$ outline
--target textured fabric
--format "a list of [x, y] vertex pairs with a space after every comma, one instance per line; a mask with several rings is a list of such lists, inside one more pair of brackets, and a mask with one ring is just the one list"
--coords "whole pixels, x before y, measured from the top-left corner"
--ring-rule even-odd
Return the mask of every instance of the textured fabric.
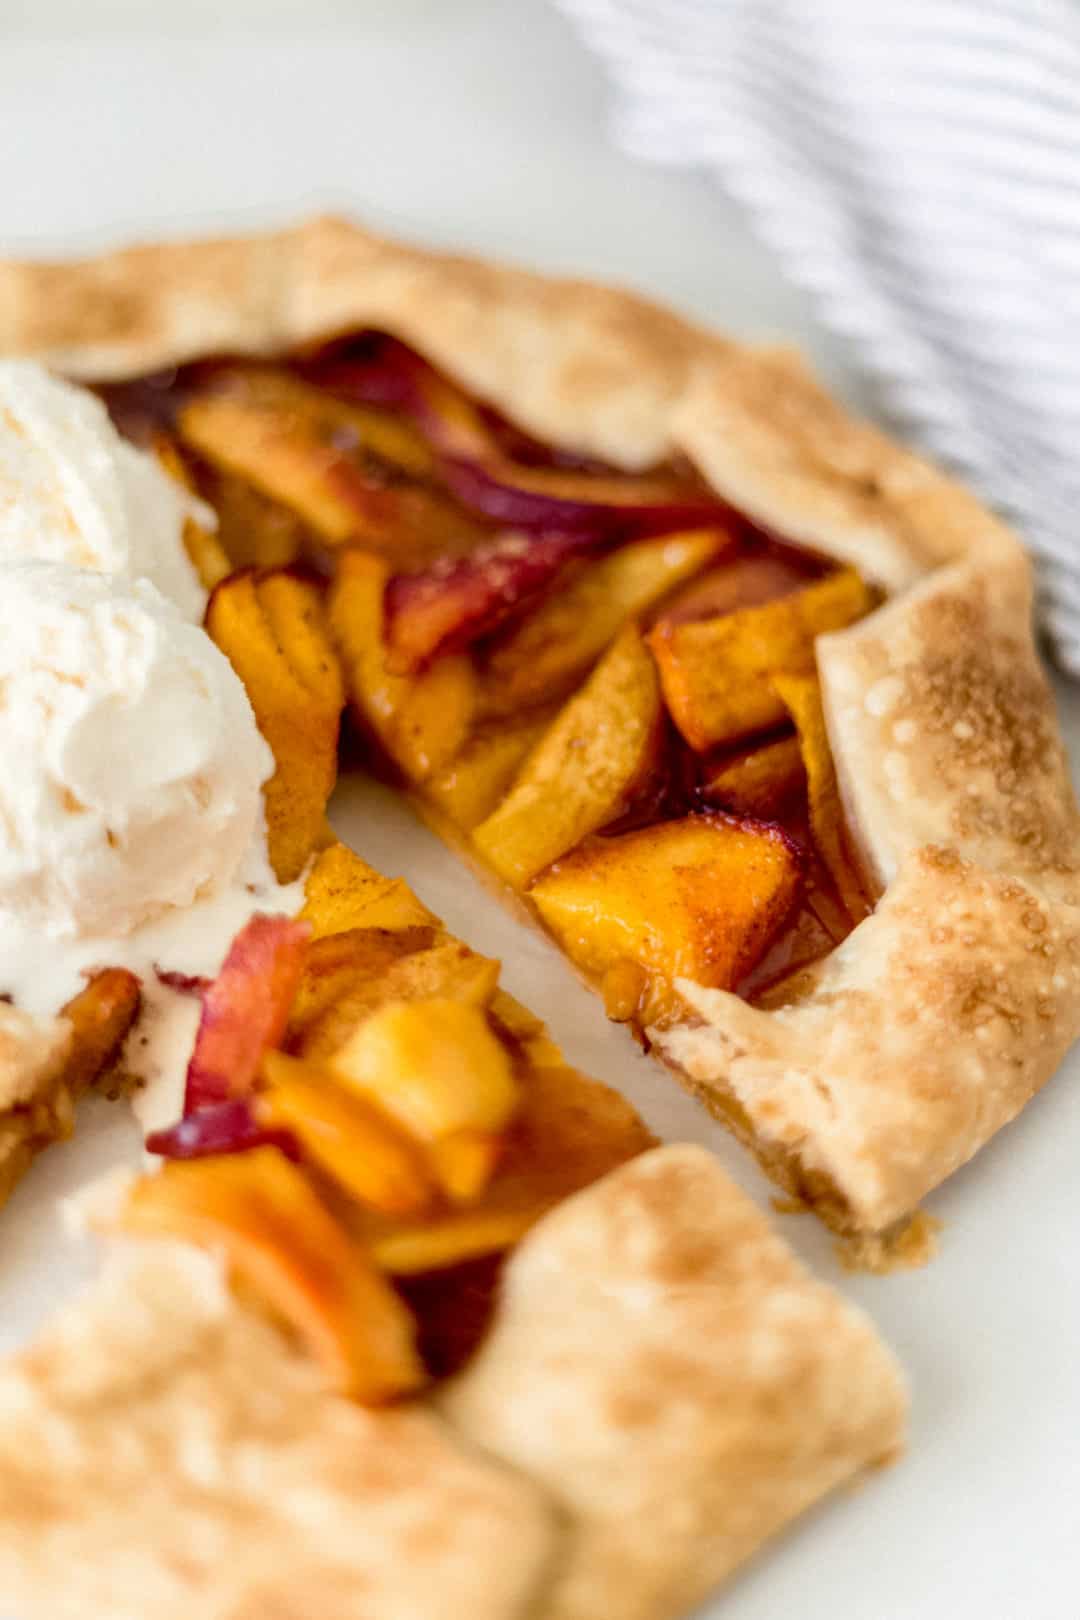
[[907, 434], [963, 476], [1016, 525], [1040, 558], [1045, 618], [1064, 664], [1080, 675], [1080, 5], [1064, 0], [557, 0], [609, 67], [620, 91], [616, 130], [625, 149], [652, 160], [704, 166], [742, 204], [791, 277], [814, 293], [824, 322], [852, 341], [859, 359], [878, 381], [885, 411]]

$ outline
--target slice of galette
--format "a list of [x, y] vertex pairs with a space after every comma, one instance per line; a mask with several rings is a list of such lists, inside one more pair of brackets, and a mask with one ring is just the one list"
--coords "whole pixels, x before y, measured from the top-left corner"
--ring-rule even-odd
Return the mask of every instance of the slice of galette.
[[102, 1282], [0, 1374], [0, 1588], [21, 1619], [242, 1620], [259, 1615], [336, 1620], [439, 1620], [452, 1617], [675, 1620], [813, 1501], [896, 1453], [903, 1440], [906, 1396], [895, 1364], [865, 1317], [807, 1274], [752, 1204], [698, 1147], [657, 1145], [621, 1097], [570, 1069], [537, 1020], [498, 987], [498, 965], [454, 940], [408, 889], [334, 844], [315, 859], [300, 917], [257, 915], [238, 934], [217, 977], [197, 990], [201, 1007], [182, 1119], [149, 1138], [165, 1167], [101, 1191], [93, 1218], [113, 1234], [114, 1253]]
[[[447, 838], [555, 939], [604, 998], [752, 1148], [772, 1175], [845, 1233], [883, 1234], [1015, 1114], [1050, 1076], [1080, 1026], [1080, 826], [1047, 686], [1032, 649], [1030, 567], [1016, 539], [967, 494], [829, 401], [790, 354], [733, 345], [623, 293], [422, 253], [327, 219], [261, 239], [153, 247], [66, 266], [6, 265], [0, 273], [0, 345], [98, 383], [123, 431], [160, 447], [216, 510], [226, 568], [209, 609], [209, 629], [236, 659], [255, 656], [244, 616], [278, 570], [312, 566], [322, 576], [354, 719], [377, 768], [392, 775]], [[292, 729], [293, 777], [303, 783], [303, 727]]]

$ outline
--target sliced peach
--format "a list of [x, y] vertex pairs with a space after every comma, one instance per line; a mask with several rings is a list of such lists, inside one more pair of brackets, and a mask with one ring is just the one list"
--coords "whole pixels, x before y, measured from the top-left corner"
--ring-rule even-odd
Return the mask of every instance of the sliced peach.
[[247, 1094], [253, 1087], [263, 1052], [281, 1043], [304, 971], [308, 942], [307, 925], [287, 917], [256, 914], [235, 937], [220, 971], [203, 996], [200, 1024], [186, 1075], [185, 1115], [204, 1105]]
[[778, 827], [716, 815], [697, 815], [613, 837], [593, 839], [564, 859], [535, 883], [529, 893], [546, 925], [587, 975], [599, 981], [616, 962], [633, 961], [664, 985], [684, 976], [706, 986], [731, 989], [746, 975], [783, 924], [799, 892], [800, 860], [794, 844]]
[[[183, 531], [183, 545], [204, 589], [211, 590], [232, 571], [232, 563], [217, 534], [192, 517], [185, 520]], [[163, 469], [175, 482], [188, 491], [194, 491], [195, 484], [174, 440], [166, 433], [158, 433], [152, 443], [153, 453]]]
[[508, 719], [480, 727], [444, 767], [427, 778], [423, 785], [424, 796], [463, 830], [470, 831], [494, 811], [507, 792], [525, 759], [551, 725], [555, 711], [545, 708], [533, 711], [518, 719]]
[[873, 594], [853, 569], [833, 573], [801, 590], [761, 605], [693, 623], [658, 622], [648, 640], [657, 661], [665, 700], [676, 725], [692, 748], [702, 751], [782, 724], [787, 711], [769, 678], [776, 674], [805, 672], [814, 669], [814, 641], [819, 634], [843, 628], [871, 610]]
[[254, 1101], [255, 1118], [268, 1129], [289, 1132], [299, 1144], [306, 1160], [316, 1164], [354, 1198], [390, 1216], [418, 1215], [430, 1206], [436, 1189], [423, 1154], [412, 1138], [382, 1111], [321, 1067], [274, 1052], [265, 1054], [261, 1071], [267, 1087]]
[[635, 626], [627, 625], [581, 690], [568, 702], [526, 760], [505, 801], [473, 832], [475, 847], [502, 879], [519, 889], [588, 834], [616, 819], [641, 791], [658, 763], [661, 735], [661, 704], [655, 666]]
[[113, 968], [97, 972], [81, 991], [64, 1005], [61, 1014], [73, 1028], [73, 1040], [63, 1074], [65, 1087], [73, 1097], [77, 1097], [110, 1073], [138, 1016], [141, 1003], [141, 988], [138, 978], [128, 970]]
[[806, 587], [814, 575], [801, 558], [797, 563], [784, 553], [769, 551], [748, 551], [733, 558], [725, 557], [720, 563], [692, 580], [663, 604], [659, 617], [667, 624], [672, 624], [709, 619], [774, 600]]
[[773, 686], [795, 723], [807, 778], [810, 821], [815, 845], [853, 922], [861, 921], [871, 910], [845, 836], [843, 809], [827, 731], [818, 676], [812, 675], [774, 675]]
[[559, 701], [572, 692], [627, 621], [635, 619], [682, 581], [690, 577], [735, 541], [724, 530], [702, 530], [639, 541], [625, 546], [600, 560], [583, 565], [581, 571], [501, 637], [487, 654], [482, 675], [479, 709], [484, 715], [510, 716], [538, 703]]
[[262, 569], [285, 568], [297, 563], [311, 550], [314, 538], [302, 519], [288, 507], [263, 494], [241, 477], [220, 467], [203, 463], [199, 470], [199, 488], [205, 499], [213, 506], [218, 518], [217, 537], [234, 570], [253, 567]]
[[522, 1081], [520, 1110], [504, 1139], [498, 1170], [478, 1202], [421, 1222], [387, 1222], [362, 1214], [358, 1224], [380, 1266], [398, 1275], [415, 1275], [452, 1266], [512, 1247], [548, 1209], [655, 1143], [652, 1136], [631, 1107], [619, 1094], [560, 1063], [531, 1069]]
[[441, 558], [422, 571], [397, 574], [390, 580], [386, 597], [386, 635], [389, 662], [393, 668], [407, 674], [423, 668], [435, 658], [463, 650], [501, 625], [519, 606], [549, 586], [566, 562], [588, 550], [591, 542], [581, 535], [560, 533], [531, 535], [506, 529], [465, 556]]
[[467, 655], [443, 656], [418, 673], [403, 676], [389, 670], [384, 635], [384, 602], [389, 569], [381, 558], [352, 548], [342, 556], [330, 594], [329, 621], [342, 656], [350, 699], [363, 725], [412, 782], [422, 780], [445, 765], [463, 745], [469, 730], [475, 702], [475, 672]]
[[[178, 416], [178, 429], [184, 443], [217, 468], [244, 478], [261, 493], [291, 509], [327, 545], [362, 542], [413, 562], [473, 548], [483, 532], [443, 493], [400, 481], [404, 469], [398, 464], [383, 465], [380, 455], [362, 441], [368, 429], [356, 421], [339, 419], [357, 414], [328, 397], [311, 407], [302, 384], [291, 380], [284, 389], [253, 388], [245, 375], [226, 372], [218, 374], [212, 387], [189, 400]], [[386, 425], [382, 443], [389, 433], [408, 435], [407, 424]]]
[[357, 928], [396, 930], [434, 925], [438, 921], [413, 894], [402, 878], [388, 879], [370, 866], [343, 843], [335, 842], [316, 857], [305, 883], [305, 903], [299, 918], [309, 925], [313, 940]]
[[334, 1004], [358, 991], [367, 996], [377, 996], [379, 984], [398, 962], [413, 954], [427, 952], [439, 938], [438, 930], [430, 924], [397, 929], [362, 927], [337, 931], [312, 941], [308, 947], [304, 969], [292, 1006], [288, 1027], [289, 1048], [302, 1051], [302, 1043], [309, 1029]]
[[470, 397], [400, 341], [383, 335], [362, 338], [362, 352], [319, 354], [302, 367], [321, 389], [350, 402], [359, 401], [370, 407], [388, 407], [405, 414], [417, 425], [428, 443], [445, 454], [464, 456], [485, 456], [497, 448], [480, 411]]
[[329, 1061], [334, 1074], [361, 1090], [419, 1140], [432, 1144], [459, 1137], [462, 1132], [496, 1135], [506, 1127], [518, 1106], [519, 1096], [507, 1050], [495, 1034], [483, 1011], [475, 1006], [444, 998], [387, 1003], [365, 1020]]
[[798, 737], [784, 737], [726, 758], [709, 774], [701, 789], [701, 796], [710, 803], [737, 815], [766, 820], [776, 820], [785, 806], [805, 787], [806, 779]]
[[[479, 1007], [487, 1007], [497, 987], [499, 962], [480, 956], [458, 941], [444, 935], [425, 948], [409, 951], [400, 948], [394, 958], [387, 961], [381, 972], [362, 974], [345, 970], [337, 980], [334, 993], [309, 1014], [295, 1016], [289, 1035], [289, 1049], [314, 1061], [324, 1061], [341, 1046], [365, 1018], [389, 1001], [429, 999], [433, 997], [447, 997]], [[402, 942], [413, 929], [386, 936]]]
[[272, 1147], [245, 1154], [171, 1164], [134, 1185], [121, 1217], [122, 1228], [137, 1235], [178, 1239], [221, 1250], [244, 1283], [306, 1342], [337, 1389], [365, 1404], [377, 1404], [419, 1389], [426, 1379], [414, 1342], [414, 1324], [407, 1309], [356, 1241], [335, 1221], [302, 1174]]
[[259, 575], [249, 572], [231, 575], [212, 594], [205, 619], [208, 632], [230, 660], [248, 692], [257, 723], [275, 755], [276, 771], [264, 789], [270, 859], [280, 882], [297, 878], [325, 834], [325, 809], [337, 776], [337, 742], [344, 693], [339, 661], [323, 622], [319, 588], [290, 574]]
[[503, 455], [489, 453], [482, 457], [443, 456], [442, 473], [450, 489], [465, 507], [497, 523], [539, 531], [581, 532], [593, 538], [638, 537], [726, 522], [729, 512], [709, 490], [668, 474], [634, 475], [584, 473], [560, 468], [524, 466]]
[[345, 400], [301, 378], [295, 371], [272, 365], [231, 363], [215, 372], [213, 388], [268, 410], [283, 412], [289, 419], [325, 436], [332, 436], [339, 447], [419, 483], [428, 480], [435, 471], [435, 457], [425, 437], [401, 414], [376, 405]]

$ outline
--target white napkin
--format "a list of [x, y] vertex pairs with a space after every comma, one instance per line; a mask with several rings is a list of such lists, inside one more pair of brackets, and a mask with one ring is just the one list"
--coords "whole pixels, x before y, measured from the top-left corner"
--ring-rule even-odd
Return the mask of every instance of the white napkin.
[[1065, 666], [1080, 675], [1080, 8], [1066, 0], [556, 0], [610, 69], [618, 88], [616, 132], [625, 149], [652, 160], [703, 166], [742, 204], [790, 277], [814, 293], [824, 322], [849, 339], [880, 388], [883, 409], [900, 429], [961, 475], [1017, 526], [1040, 560], [1045, 622]]

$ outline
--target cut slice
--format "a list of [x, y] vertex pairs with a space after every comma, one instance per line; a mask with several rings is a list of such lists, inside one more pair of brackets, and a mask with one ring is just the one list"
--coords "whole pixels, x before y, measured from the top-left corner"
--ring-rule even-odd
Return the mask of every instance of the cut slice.
[[366, 1255], [320, 1201], [301, 1172], [270, 1146], [245, 1154], [166, 1165], [158, 1174], [137, 1180], [119, 1217], [124, 1229], [138, 1235], [175, 1238], [224, 1251], [232, 1265], [265, 1305], [302, 1335], [339, 1391], [373, 1405], [419, 1389], [427, 1378], [414, 1346], [412, 1316]]
[[814, 670], [814, 640], [822, 633], [842, 629], [870, 611], [874, 597], [856, 571], [841, 570], [799, 591], [761, 605], [693, 623], [658, 622], [648, 639], [658, 664], [665, 701], [676, 724], [689, 745], [700, 752], [782, 724], [786, 716], [785, 707], [769, 678], [778, 673], [798, 673]]
[[628, 961], [643, 969], [652, 983], [644, 1023], [656, 1019], [674, 980], [684, 977], [714, 988], [733, 989], [759, 959], [792, 910], [800, 885], [800, 858], [792, 841], [776, 826], [715, 815], [696, 815], [617, 836], [589, 840], [531, 886], [530, 895], [544, 922], [577, 965], [596, 983]]
[[615, 820], [643, 790], [658, 762], [661, 737], [661, 700], [655, 666], [635, 626], [625, 628], [581, 691], [566, 705], [526, 761], [504, 803], [474, 831], [474, 845], [502, 879], [519, 889], [589, 834]]

